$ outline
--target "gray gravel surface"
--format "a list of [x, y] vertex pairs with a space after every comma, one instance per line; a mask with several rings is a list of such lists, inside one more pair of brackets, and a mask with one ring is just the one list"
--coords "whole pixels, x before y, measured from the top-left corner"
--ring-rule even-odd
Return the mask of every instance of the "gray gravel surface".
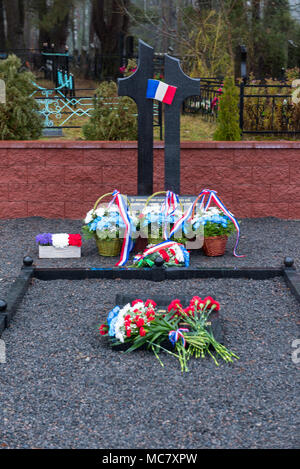
[[[299, 367], [291, 359], [292, 341], [297, 338], [297, 316], [300, 307], [281, 278], [263, 281], [224, 279], [168, 281], [157, 283], [147, 281], [99, 280], [70, 281], [62, 280], [47, 282], [34, 280], [10, 328], [3, 332], [7, 350], [7, 364], [0, 364], [0, 447], [11, 448], [180, 448], [299, 448]], [[225, 345], [237, 353], [241, 359], [232, 364], [221, 363], [217, 368], [211, 359], [189, 361], [190, 373], [181, 373], [176, 359], [168, 355], [162, 355], [165, 368], [161, 367], [151, 352], [141, 351], [125, 355], [110, 348], [99, 334], [97, 328], [113, 305], [116, 293], [130, 293], [138, 296], [142, 290], [150, 295], [160, 294], [211, 295], [220, 300], [226, 340]], [[24, 227], [18, 235], [29, 248], [32, 235], [38, 228], [76, 226], [75, 222], [65, 223], [40, 221], [32, 226], [24, 221], [10, 223], [11, 229], [15, 226]], [[286, 252], [287, 238], [281, 241], [277, 230], [281, 223], [271, 220], [267, 222], [276, 234], [280, 256], [271, 259], [276, 266]], [[24, 249], [16, 242], [16, 260], [20, 261]], [[292, 242], [289, 246], [289, 254], [296, 254], [295, 246]], [[292, 225], [283, 222], [280, 233]], [[250, 247], [244, 240], [241, 251]], [[259, 238], [264, 241], [267, 230]], [[260, 259], [254, 249], [255, 260]], [[247, 222], [250, 228], [255, 222]]]
[[[265, 266], [276, 267], [281, 266], [284, 256], [292, 256], [295, 260], [295, 264], [300, 267], [300, 221], [287, 221], [274, 218], [264, 218], [260, 219], [244, 219], [241, 223], [241, 238], [238, 253], [247, 255], [243, 258], [235, 258], [232, 254], [235, 238], [235, 234], [229, 239], [225, 256], [213, 258], [204, 256], [202, 251], [192, 251], [191, 260], [191, 265], [206, 266], [224, 266], [228, 267], [241, 266]], [[44, 232], [58, 233], [63, 232], [76, 233], [81, 231], [82, 221], [78, 220], [56, 220], [34, 217], [22, 219], [0, 220], [0, 247], [1, 251], [0, 278], [8, 276], [18, 276], [24, 254], [29, 254], [34, 258], [36, 265], [43, 267], [90, 267], [113, 266], [119, 258], [105, 258], [98, 255], [94, 240], [83, 241], [82, 254], [81, 259], [68, 259], [58, 260], [38, 259], [38, 250], [35, 244], [35, 235]]]

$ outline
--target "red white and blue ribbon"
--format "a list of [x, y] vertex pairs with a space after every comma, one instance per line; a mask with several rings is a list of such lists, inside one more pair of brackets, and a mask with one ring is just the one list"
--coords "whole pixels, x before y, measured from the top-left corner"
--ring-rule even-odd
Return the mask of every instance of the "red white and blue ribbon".
[[168, 224], [168, 217], [169, 217], [174, 213], [178, 206], [179, 200], [179, 199], [178, 195], [171, 191], [167, 191], [165, 201], [162, 206], [162, 213], [164, 213], [164, 220], [163, 237], [166, 241], [168, 238], [167, 228]]
[[125, 236], [124, 238], [119, 262], [114, 265], [121, 266], [125, 265], [128, 260], [130, 252], [133, 246], [131, 235], [131, 224], [129, 215], [127, 205], [124, 200], [123, 197], [118, 190], [115, 190], [112, 195], [114, 196], [109, 204], [109, 208], [113, 203], [116, 203], [120, 213], [122, 219], [125, 225]]
[[168, 336], [170, 341], [173, 345], [179, 340], [179, 336], [181, 338], [183, 346], [185, 347], [186, 343], [186, 341], [182, 332], [189, 332], [189, 329], [185, 328], [180, 328], [175, 331], [175, 330], [169, 332]]
[[137, 262], [141, 260], [147, 256], [154, 253], [159, 251], [162, 249], [172, 248], [175, 244], [176, 245], [180, 244], [173, 241], [164, 241], [152, 247], [147, 249], [141, 254], [135, 257], [135, 261], [137, 261]]
[[[229, 211], [221, 200], [217, 195], [217, 191], [206, 189], [204, 189], [196, 198], [186, 212], [175, 224], [173, 228], [170, 233], [170, 239], [178, 229], [182, 226], [184, 222], [190, 218], [194, 208], [196, 204], [200, 198], [200, 207], [202, 210], [204, 206], [204, 212], [208, 210], [208, 209], [213, 201], [219, 209], [231, 220], [235, 227], [237, 232], [237, 237], [233, 252], [235, 257], [246, 257], [243, 255], [237, 255], [236, 251], [238, 246], [240, 234], [240, 229], [239, 224], [233, 214]], [[207, 195], [208, 195], [208, 199], [205, 205], [204, 204]]]

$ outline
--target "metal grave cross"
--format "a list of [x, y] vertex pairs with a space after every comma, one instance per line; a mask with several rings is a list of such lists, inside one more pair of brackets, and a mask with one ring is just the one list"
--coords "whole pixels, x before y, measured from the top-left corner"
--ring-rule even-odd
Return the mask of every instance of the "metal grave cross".
[[[150, 195], [153, 191], [153, 100], [146, 97], [148, 79], [153, 78], [153, 63], [154, 49], [139, 39], [139, 56], [138, 67], [135, 73], [127, 78], [118, 79], [118, 94], [124, 96], [129, 96], [136, 101], [138, 109], [138, 195]], [[174, 98], [171, 105], [165, 103], [165, 190], [170, 190], [178, 194], [180, 193], [180, 119], [181, 105], [184, 99], [193, 95], [200, 95], [200, 79], [194, 79], [189, 77], [182, 71], [179, 60], [170, 56], [165, 53], [165, 81], [167, 85], [171, 85], [177, 88]]]

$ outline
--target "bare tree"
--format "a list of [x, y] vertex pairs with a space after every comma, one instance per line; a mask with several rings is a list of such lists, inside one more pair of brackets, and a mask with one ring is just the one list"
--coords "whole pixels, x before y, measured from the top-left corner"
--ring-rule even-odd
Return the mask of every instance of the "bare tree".
[[7, 27], [7, 47], [15, 49], [25, 49], [24, 38], [24, 0], [3, 0], [6, 15]]
[[101, 44], [101, 52], [103, 59], [103, 71], [104, 75], [113, 78], [118, 74], [118, 68], [120, 65], [120, 60], [119, 58], [123, 51], [121, 50], [122, 40], [128, 32], [129, 22], [129, 17], [127, 13], [130, 4], [130, 0], [92, 0], [92, 25], [97, 36]]

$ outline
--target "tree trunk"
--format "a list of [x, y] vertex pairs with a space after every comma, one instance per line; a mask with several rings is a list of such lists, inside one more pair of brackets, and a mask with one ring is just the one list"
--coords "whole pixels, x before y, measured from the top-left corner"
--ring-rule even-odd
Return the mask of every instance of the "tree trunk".
[[4, 9], [3, 0], [0, 0], [0, 48], [1, 50], [5, 49], [6, 43], [6, 39], [4, 25]]
[[[73, 0], [64, 0], [63, 6], [61, 0], [54, 0], [53, 4], [51, 7], [47, 5], [47, 0], [39, 0], [37, 10], [38, 10], [40, 26], [39, 38], [40, 46], [44, 43], [55, 44], [55, 51], [63, 51], [68, 37], [69, 31], [68, 25], [69, 23], [69, 12], [73, 4]], [[50, 18], [51, 12], [56, 18], [54, 27], [49, 19], [49, 26], [47, 23], [47, 14]]]
[[5, 8], [6, 13], [7, 27], [7, 44], [8, 48], [13, 49], [25, 49], [24, 38], [24, 0], [3, 0]]
[[110, 1], [98, 0], [93, 0], [92, 20], [95, 32], [101, 44], [102, 66], [102, 78], [109, 79], [115, 79], [119, 74], [119, 68], [121, 64], [122, 52], [120, 49], [120, 45], [123, 37], [127, 34], [129, 23], [128, 18], [123, 8], [124, 7], [128, 8], [130, 0], [114, 0]]

